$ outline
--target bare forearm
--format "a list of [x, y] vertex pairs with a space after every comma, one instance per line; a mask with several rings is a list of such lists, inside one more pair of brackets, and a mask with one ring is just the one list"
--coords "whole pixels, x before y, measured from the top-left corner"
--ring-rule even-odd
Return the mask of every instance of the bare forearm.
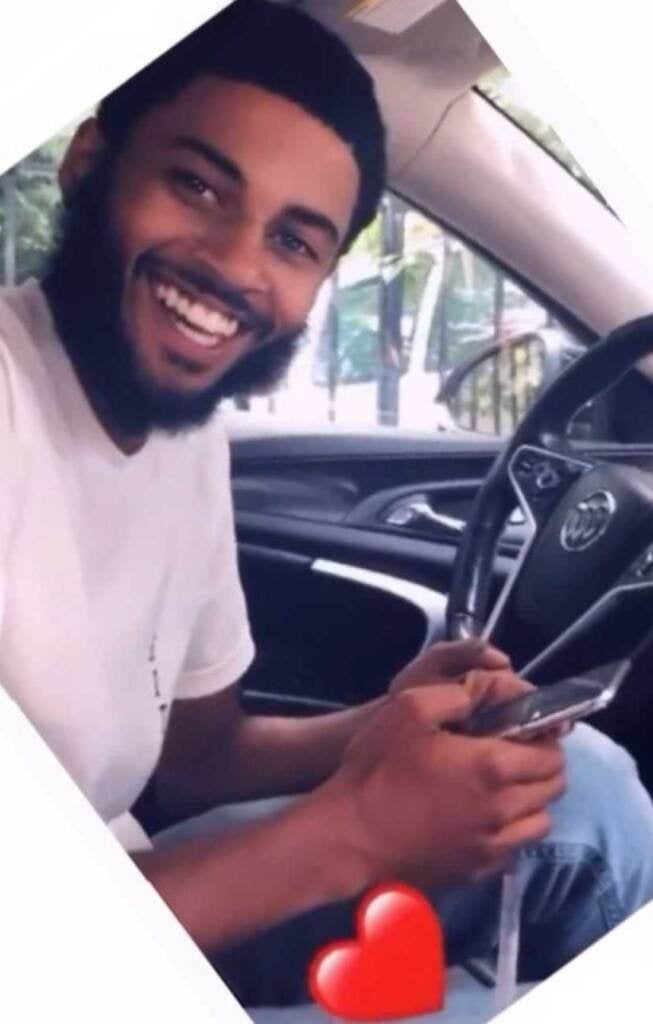
[[332, 775], [339, 765], [345, 748], [354, 733], [371, 714], [376, 703], [308, 719], [296, 719], [277, 717], [252, 716], [244, 721], [237, 743], [234, 747], [223, 783], [225, 796], [234, 800], [307, 792], [313, 789]]
[[344, 750], [352, 735], [370, 715], [379, 702], [373, 702], [364, 706], [309, 719], [235, 715], [231, 729], [225, 729], [219, 742], [209, 737], [204, 743], [195, 728], [192, 739], [181, 736], [179, 743], [184, 752], [183, 757], [164, 758], [157, 774], [157, 791], [161, 803], [174, 814], [192, 814], [215, 805], [242, 800], [308, 792], [330, 777], [340, 764]]
[[348, 846], [349, 826], [347, 805], [318, 793], [295, 804], [272, 819], [238, 829], [226, 838], [193, 840], [171, 849], [133, 855], [136, 863], [198, 945], [207, 952], [216, 952], [295, 915], [326, 903], [353, 896], [365, 881], [355, 851]]

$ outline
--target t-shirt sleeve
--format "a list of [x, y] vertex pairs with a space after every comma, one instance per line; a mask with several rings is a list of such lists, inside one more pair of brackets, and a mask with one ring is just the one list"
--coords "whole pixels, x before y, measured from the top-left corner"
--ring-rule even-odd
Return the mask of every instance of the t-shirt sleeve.
[[5, 607], [7, 580], [7, 559], [13, 533], [17, 522], [21, 491], [23, 490], [25, 474], [25, 462], [12, 438], [0, 432], [0, 472], [2, 479], [0, 490], [0, 633], [1, 633]]
[[108, 828], [125, 851], [131, 854], [142, 852], [148, 852], [153, 849], [153, 845], [142, 827], [133, 815], [129, 813], [124, 813], [108, 823]]
[[254, 653], [245, 600], [238, 571], [232, 500], [230, 488], [228, 443], [225, 434], [218, 433], [210, 464], [217, 470], [213, 500], [217, 512], [213, 520], [217, 524], [215, 549], [209, 561], [210, 574], [207, 596], [196, 621], [175, 696], [179, 699], [207, 696], [231, 685], [243, 675], [253, 659]]
[[6, 575], [7, 559], [14, 531], [18, 523], [27, 485], [30, 457], [25, 445], [19, 443], [12, 420], [11, 411], [11, 397], [9, 386], [8, 359], [0, 336], [0, 478], [2, 482], [0, 488], [0, 633], [4, 614], [7, 582]]

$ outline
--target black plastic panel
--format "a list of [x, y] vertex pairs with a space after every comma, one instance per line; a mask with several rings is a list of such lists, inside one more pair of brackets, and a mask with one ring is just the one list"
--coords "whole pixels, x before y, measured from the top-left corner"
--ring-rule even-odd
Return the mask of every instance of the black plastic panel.
[[323, 575], [312, 570], [310, 562], [292, 555], [247, 544], [240, 547], [240, 571], [247, 595], [251, 625], [258, 653], [255, 662], [242, 681], [242, 690], [297, 698], [306, 697], [329, 704], [353, 704], [372, 698], [384, 692], [393, 675], [420, 650], [425, 641], [427, 625], [424, 615], [410, 603], [395, 595], [349, 580]]

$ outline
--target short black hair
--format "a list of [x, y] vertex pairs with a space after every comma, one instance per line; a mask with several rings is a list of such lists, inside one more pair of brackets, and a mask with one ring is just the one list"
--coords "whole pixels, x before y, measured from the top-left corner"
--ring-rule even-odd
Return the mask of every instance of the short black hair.
[[331, 128], [351, 148], [359, 169], [360, 187], [356, 205], [343, 246], [344, 251], [375, 217], [386, 179], [386, 134], [371, 77], [338, 36], [312, 18], [293, 8], [263, 0], [237, 0], [102, 100], [97, 113], [99, 127], [108, 145], [122, 147], [139, 118], [156, 105], [170, 100], [199, 75], [211, 73], [233, 80], [252, 84], [289, 99]]

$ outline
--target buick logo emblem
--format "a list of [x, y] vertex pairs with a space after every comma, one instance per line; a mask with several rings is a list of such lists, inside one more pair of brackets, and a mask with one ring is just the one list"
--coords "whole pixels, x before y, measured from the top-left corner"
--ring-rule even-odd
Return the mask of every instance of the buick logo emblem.
[[578, 551], [586, 549], [594, 543], [604, 534], [617, 507], [616, 499], [609, 491], [597, 491], [580, 501], [569, 513], [563, 525], [561, 532], [561, 541], [563, 548], [569, 551]]

